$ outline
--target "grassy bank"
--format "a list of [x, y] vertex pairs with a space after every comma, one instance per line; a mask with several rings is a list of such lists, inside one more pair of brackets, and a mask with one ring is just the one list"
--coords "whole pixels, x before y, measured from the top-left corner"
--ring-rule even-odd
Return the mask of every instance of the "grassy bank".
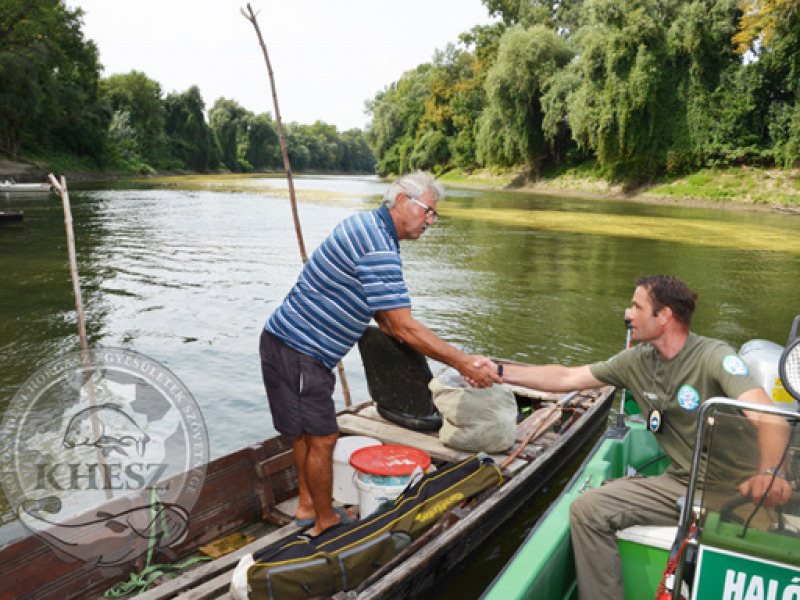
[[[535, 181], [526, 171], [519, 168], [496, 169], [468, 172], [453, 170], [440, 177], [443, 182], [458, 186], [517, 190], [532, 193], [603, 197], [632, 201], [670, 203], [685, 205], [714, 205], [724, 208], [760, 209], [779, 210], [800, 213], [800, 170], [786, 170], [745, 167], [703, 170], [684, 177], [667, 179], [653, 184], [634, 188], [607, 180], [594, 164], [588, 163], [575, 167], [551, 170]], [[78, 160], [72, 160], [67, 157], [57, 157], [61, 160], [20, 162], [0, 160], [0, 179], [12, 177], [20, 181], [38, 181], [46, 179], [47, 173], [65, 174], [70, 180], [135, 177], [132, 173], [99, 172]]]
[[589, 164], [578, 167], [551, 172], [534, 181], [519, 169], [487, 170], [470, 173], [452, 171], [442, 176], [443, 181], [454, 185], [516, 190], [534, 193], [597, 196], [647, 202], [668, 202], [688, 205], [709, 204], [727, 208], [774, 209], [800, 212], [800, 171], [792, 170], [763, 169], [748, 167], [703, 170], [684, 177], [669, 179], [650, 185], [633, 188], [603, 179]]

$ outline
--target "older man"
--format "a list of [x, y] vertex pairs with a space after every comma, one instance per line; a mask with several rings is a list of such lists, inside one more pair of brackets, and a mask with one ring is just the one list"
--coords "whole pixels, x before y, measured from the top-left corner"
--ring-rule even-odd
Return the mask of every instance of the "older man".
[[437, 205], [444, 197], [443, 187], [428, 173], [418, 172], [400, 178], [390, 185], [379, 209], [350, 216], [339, 224], [314, 252], [291, 291], [269, 319], [262, 334], [260, 348], [263, 378], [275, 427], [278, 431], [294, 438], [293, 449], [299, 477], [299, 504], [295, 515], [298, 523], [314, 527], [311, 534], [317, 535], [329, 527], [352, 518], [342, 510], [335, 511], [332, 504], [332, 456], [338, 432], [332, 394], [335, 380], [332, 369], [355, 344], [373, 317], [384, 332], [406, 343], [427, 356], [455, 368], [476, 386], [483, 387], [500, 380], [492, 365], [475, 366], [481, 357], [469, 355], [446, 343], [412, 317], [410, 299], [404, 282], [398, 241], [418, 239], [438, 218]]

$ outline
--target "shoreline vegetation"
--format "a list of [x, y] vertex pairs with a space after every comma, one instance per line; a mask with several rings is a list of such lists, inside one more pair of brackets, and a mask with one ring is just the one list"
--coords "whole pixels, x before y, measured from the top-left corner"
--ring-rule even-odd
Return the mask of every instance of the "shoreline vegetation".
[[557, 173], [545, 174], [536, 181], [521, 170], [489, 170], [466, 173], [452, 171], [440, 177], [444, 183], [457, 186], [587, 198], [595, 197], [633, 202], [671, 204], [683, 206], [700, 206], [730, 210], [764, 210], [800, 214], [800, 170], [786, 170], [748, 167], [706, 169], [681, 177], [673, 177], [662, 181], [635, 187], [610, 181], [583, 167], [564, 169]]
[[[713, 207], [728, 210], [762, 210], [783, 212], [800, 215], [800, 170], [765, 169], [746, 166], [702, 170], [692, 174], [646, 185], [633, 187], [609, 181], [585, 166], [579, 166], [545, 174], [536, 180], [522, 169], [486, 169], [469, 173], [456, 169], [440, 176], [440, 180], [447, 185], [468, 188], [491, 189], [539, 194], [612, 199], [623, 201]], [[50, 170], [41, 162], [31, 163], [0, 159], [0, 182], [12, 178], [17, 181], [45, 181]], [[68, 181], [84, 181], [118, 179], [147, 180], [170, 176], [201, 175], [197, 173], [165, 173], [148, 176], [80, 171], [69, 171], [64, 174]], [[277, 170], [268, 174], [283, 173]], [[251, 178], [259, 173], [250, 173]], [[309, 173], [295, 172], [300, 175]]]
[[[287, 123], [284, 136], [292, 166], [297, 174], [375, 173], [384, 178], [416, 170], [429, 170], [451, 185], [634, 201], [799, 213], [800, 201], [800, 35], [800, 12], [791, 0], [622, 1], [562, 2], [481, 0], [494, 22], [474, 27], [364, 101], [367, 128], [342, 131], [319, 120], [312, 124]], [[2, 90], [10, 100], [0, 103], [0, 156], [36, 164], [41, 171], [67, 174], [76, 181], [206, 173], [280, 173], [283, 169], [277, 124], [269, 112], [255, 114], [232, 99], [218, 97], [208, 111], [198, 85], [164, 95], [161, 84], [138, 70], [104, 76], [97, 45], [83, 35], [83, 10], [66, 7], [65, 0], [10, 0], [8, 35], [0, 36], [0, 64], [9, 65]]]

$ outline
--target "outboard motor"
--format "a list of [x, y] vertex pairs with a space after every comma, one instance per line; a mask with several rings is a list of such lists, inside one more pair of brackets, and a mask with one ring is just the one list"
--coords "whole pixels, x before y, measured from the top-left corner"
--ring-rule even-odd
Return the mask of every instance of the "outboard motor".
[[[738, 354], [748, 367], [751, 375], [764, 389], [777, 408], [797, 411], [798, 407], [797, 401], [785, 389], [779, 374], [779, 364], [781, 356], [784, 351], [784, 347], [771, 341], [760, 339], [754, 339], [743, 344]], [[795, 325], [799, 322], [796, 317]]]
[[788, 393], [796, 400], [800, 402], [800, 337], [798, 337], [798, 326], [800, 326], [800, 315], [794, 318], [792, 329], [786, 347], [781, 356], [779, 366], [779, 374]]
[[437, 413], [428, 384], [433, 377], [425, 356], [406, 344], [402, 343], [387, 335], [377, 327], [370, 324], [365, 331], [358, 343], [364, 366], [369, 394], [376, 404], [379, 414], [388, 420], [417, 431], [438, 431], [442, 425], [441, 416]]

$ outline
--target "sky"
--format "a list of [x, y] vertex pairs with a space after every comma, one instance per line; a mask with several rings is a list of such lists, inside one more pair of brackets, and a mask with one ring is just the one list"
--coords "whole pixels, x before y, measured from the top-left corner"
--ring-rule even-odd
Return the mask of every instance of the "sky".
[[[366, 127], [369, 117], [364, 114], [364, 104], [407, 71], [432, 60], [435, 51], [458, 41], [458, 35], [478, 24], [488, 24], [491, 20], [481, 0], [250, 0], [266, 44], [275, 79], [282, 122], [309, 124], [319, 120], [343, 130]], [[241, 106], [257, 114], [267, 112], [275, 115], [267, 68], [253, 26], [239, 11], [247, 5], [246, 0], [139, 0], [133, 3], [108, 0], [64, 0], [67, 6], [84, 9], [83, 35], [97, 44], [104, 77], [137, 69], [160, 84], [164, 97], [171, 92], [183, 92], [193, 85], [198, 85], [208, 111], [218, 97], [236, 100]]]

